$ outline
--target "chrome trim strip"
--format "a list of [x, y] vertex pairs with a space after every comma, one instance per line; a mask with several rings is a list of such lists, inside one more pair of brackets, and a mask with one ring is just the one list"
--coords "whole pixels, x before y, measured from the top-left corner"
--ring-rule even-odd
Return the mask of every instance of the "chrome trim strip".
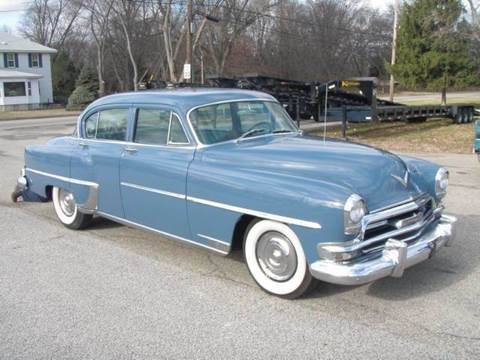
[[76, 138], [74, 139], [88, 142], [97, 143], [116, 144], [125, 146], [128, 145], [132, 145], [142, 147], [164, 148], [177, 149], [195, 149], [195, 146], [188, 144], [190, 145], [182, 145], [179, 143], [172, 143], [169, 145], [147, 144], [143, 144], [129, 141], [107, 140], [94, 139], [82, 138]]
[[197, 236], [201, 237], [205, 239], [220, 243], [224, 245], [230, 246], [230, 243], [224, 242], [226, 241], [219, 240], [215, 238], [198, 233]]
[[97, 214], [101, 216], [116, 222], [129, 226], [135, 227], [144, 230], [146, 230], [157, 233], [166, 237], [193, 245], [205, 248], [209, 250], [217, 252], [223, 255], [228, 255], [228, 251], [221, 250], [207, 245], [203, 244], [178, 236], [159, 230], [128, 220], [112, 215], [98, 211]]
[[64, 181], [76, 184], [88, 186], [94, 186], [98, 187], [98, 184], [94, 182], [87, 181], [71, 178], [66, 177], [49, 173], [29, 168], [25, 168], [26, 171], [28, 171], [41, 175], [58, 179]]
[[154, 193], [177, 198], [184, 200], [186, 199], [186, 196], [182, 194], [175, 193], [156, 189], [139, 185], [134, 184], [126, 182], [121, 182], [122, 187], [123, 186], [141, 190]]
[[[165, 191], [125, 182], [121, 182], [121, 185], [160, 194], [194, 202], [235, 212], [254, 216], [299, 226], [315, 229], [321, 229], [322, 227], [319, 223], [277, 215], [255, 210], [235, 206], [208, 200]], [[27, 168], [25, 170], [51, 177], [68, 182], [98, 188], [98, 183], [75, 179], [47, 173]]]
[[188, 195], [186, 200], [201, 204], [219, 208], [239, 213], [246, 214], [276, 221], [305, 227], [315, 229], [321, 229], [322, 227], [319, 223], [302, 220], [268, 213], [250, 209], [235, 206], [217, 202], [198, 198], [189, 196]]

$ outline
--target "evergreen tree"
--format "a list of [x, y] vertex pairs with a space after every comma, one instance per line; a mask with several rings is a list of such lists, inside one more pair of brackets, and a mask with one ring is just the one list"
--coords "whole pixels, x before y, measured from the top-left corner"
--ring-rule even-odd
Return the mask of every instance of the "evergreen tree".
[[68, 56], [67, 52], [60, 50], [56, 55], [53, 61], [52, 71], [53, 93], [55, 101], [61, 103], [65, 104], [68, 98], [74, 90], [75, 86], [75, 79], [77, 78], [78, 72], [73, 63]]
[[85, 64], [82, 69], [78, 78], [75, 84], [75, 89], [68, 99], [67, 109], [72, 109], [81, 108], [87, 105], [95, 99], [98, 93], [98, 80], [96, 71], [92, 67], [87, 64]]
[[404, 3], [403, 11], [401, 17], [398, 37], [397, 62], [393, 69], [394, 73], [404, 85], [414, 89], [423, 88], [435, 91], [442, 90], [442, 102], [446, 103], [446, 89], [451, 86], [460, 87], [474, 84], [479, 82], [478, 75], [475, 75], [475, 68], [470, 56], [471, 38], [465, 30], [468, 26], [463, 18], [464, 9], [460, 0], [414, 0], [410, 3]]

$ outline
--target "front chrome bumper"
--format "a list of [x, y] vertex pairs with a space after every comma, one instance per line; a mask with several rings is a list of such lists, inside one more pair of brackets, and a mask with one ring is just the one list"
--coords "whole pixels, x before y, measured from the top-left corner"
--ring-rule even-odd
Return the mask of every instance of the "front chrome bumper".
[[11, 194], [11, 199], [13, 202], [17, 202], [19, 197], [21, 197], [23, 194], [28, 188], [28, 182], [26, 177], [25, 168], [22, 168], [21, 173], [17, 180], [17, 182], [13, 191]]
[[450, 245], [455, 236], [455, 224], [457, 220], [454, 216], [442, 215], [435, 227], [422, 235], [415, 243], [408, 245], [404, 242], [392, 239], [388, 240], [380, 257], [370, 260], [353, 260], [349, 262], [337, 262], [333, 260], [318, 260], [310, 265], [310, 270], [313, 277], [326, 282], [343, 285], [359, 285], [371, 282], [388, 276], [401, 277], [404, 270], [425, 260], [433, 256], [436, 251], [442, 247]]

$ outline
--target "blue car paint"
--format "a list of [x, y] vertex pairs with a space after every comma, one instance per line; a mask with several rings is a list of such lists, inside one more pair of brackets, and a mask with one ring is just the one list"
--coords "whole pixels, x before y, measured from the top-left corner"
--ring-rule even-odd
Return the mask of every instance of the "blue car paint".
[[[173, 234], [183, 237], [190, 238], [190, 233], [187, 218], [186, 199], [185, 201], [187, 171], [194, 154], [194, 148], [157, 147], [137, 146], [137, 151], [133, 153], [125, 153], [120, 160], [120, 179], [123, 205], [126, 219], [138, 223]], [[177, 196], [171, 196], [160, 193], [160, 191], [170, 193]], [[137, 185], [144, 189], [138, 189]]]
[[[319, 242], [338, 242], [352, 239], [343, 233], [343, 207], [346, 200], [353, 192], [365, 198], [369, 212], [416, 197], [425, 191], [435, 198], [434, 179], [438, 166], [422, 160], [397, 156], [375, 148], [331, 139], [326, 140], [295, 134], [288, 134], [254, 137], [238, 142], [232, 141], [210, 146], [194, 146], [194, 136], [187, 121], [188, 112], [195, 107], [216, 102], [248, 99], [275, 101], [270, 95], [251, 91], [216, 89], [184, 89], [177, 90], [114, 95], [100, 99], [90, 105], [79, 118], [82, 122], [95, 111], [121, 106], [131, 107], [126, 143], [93, 141], [72, 137], [58, 138], [43, 146], [28, 147], [26, 151], [26, 167], [70, 178], [96, 182], [100, 186], [97, 212], [111, 215], [217, 249], [222, 246], [226, 253], [233, 239], [233, 229], [243, 214], [239, 209], [280, 216], [319, 225], [317, 228], [296, 223], [290, 225], [300, 239], [309, 263], [318, 259], [316, 248]], [[135, 118], [134, 107], [157, 107], [175, 112], [181, 120], [192, 145], [183, 147], [142, 146], [132, 143]], [[88, 187], [30, 172], [28, 176], [32, 191], [45, 195], [45, 186], [62, 186], [72, 190], [76, 199], [84, 201], [88, 195]], [[411, 178], [406, 187], [392, 175], [402, 178], [408, 167]], [[138, 150], [131, 155], [121, 150], [128, 144]], [[90, 155], [83, 146], [79, 142], [87, 142]], [[233, 211], [217, 204], [236, 207]], [[78, 132], [82, 136], [83, 128], [79, 125]]]

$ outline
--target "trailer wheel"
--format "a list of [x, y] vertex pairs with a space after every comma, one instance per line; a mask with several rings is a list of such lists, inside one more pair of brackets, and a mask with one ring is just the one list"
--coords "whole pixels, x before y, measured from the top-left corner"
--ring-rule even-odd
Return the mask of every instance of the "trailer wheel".
[[461, 109], [458, 109], [456, 115], [455, 113], [455, 117], [454, 120], [456, 124], [461, 124], [462, 122], [462, 118]]
[[471, 108], [469, 109], [468, 110], [468, 117], [467, 122], [470, 123], [473, 121], [474, 115], [474, 110], [475, 109]]
[[464, 108], [462, 112], [462, 123], [466, 124], [467, 122], [468, 124], [468, 109]]

